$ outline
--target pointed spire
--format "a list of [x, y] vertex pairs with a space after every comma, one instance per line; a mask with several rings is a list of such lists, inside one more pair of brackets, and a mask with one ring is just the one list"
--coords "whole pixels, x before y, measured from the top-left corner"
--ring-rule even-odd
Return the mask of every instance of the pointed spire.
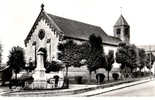
[[123, 26], [121, 25], [129, 26], [127, 22], [123, 16], [122, 13], [119, 18], [115, 24], [114, 26]]
[[44, 4], [42, 2], [41, 6], [41, 10], [44, 10]]

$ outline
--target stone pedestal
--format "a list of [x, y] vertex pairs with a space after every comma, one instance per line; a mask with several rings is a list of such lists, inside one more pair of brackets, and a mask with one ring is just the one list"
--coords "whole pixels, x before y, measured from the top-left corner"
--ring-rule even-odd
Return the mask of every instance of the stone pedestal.
[[[43, 56], [44, 56], [43, 52], [38, 52], [37, 57], [37, 65], [32, 76], [34, 80], [33, 81], [33, 82], [29, 84], [28, 82], [25, 82], [25, 89], [50, 89], [57, 88], [61, 88], [63, 87], [63, 83], [64, 79], [63, 74], [61, 71], [57, 72], [45, 73], [44, 63], [44, 59]], [[59, 82], [58, 82], [56, 87], [55, 83], [55, 78], [53, 77], [57, 76], [60, 77], [59, 80]], [[51, 82], [48, 82], [49, 81]]]
[[44, 60], [43, 55], [45, 55], [41, 52], [38, 52], [37, 57], [37, 65], [35, 71], [34, 69], [34, 73], [33, 76], [34, 80], [31, 87], [33, 89], [46, 89], [46, 84], [47, 84], [46, 80], [45, 71], [44, 65], [44, 61], [43, 58]]

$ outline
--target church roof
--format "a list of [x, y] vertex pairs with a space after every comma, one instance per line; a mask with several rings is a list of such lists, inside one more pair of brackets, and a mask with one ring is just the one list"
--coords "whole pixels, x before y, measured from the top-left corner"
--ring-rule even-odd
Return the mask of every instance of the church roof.
[[93, 34], [97, 35], [95, 36], [99, 36], [101, 37], [104, 44], [111, 45], [115, 46], [119, 44], [121, 40], [118, 38], [111, 36], [107, 35], [102, 29], [102, 28], [98, 26], [92, 25], [77, 21], [61, 17], [46, 13], [44, 10], [42, 10], [39, 15], [31, 29], [26, 39], [25, 40], [25, 45], [28, 42], [32, 35], [34, 30], [35, 30], [37, 24], [40, 19], [43, 18], [47, 19], [47, 22], [53, 26], [58, 32], [63, 33], [65, 37], [66, 37], [82, 40], [88, 40], [89, 36]]
[[103, 43], [114, 45], [118, 45], [118, 44], [121, 40], [115, 37], [110, 36], [105, 33], [102, 29], [101, 27], [92, 25], [77, 21], [61, 17], [50, 14], [47, 15], [50, 16], [61, 30], [63, 31], [64, 35], [65, 36], [79, 39], [88, 40], [88, 39], [91, 34], [95, 34], [97, 36], [101, 36]]
[[123, 16], [121, 15], [117, 21], [114, 26], [123, 26], [121, 25], [129, 26], [127, 22]]

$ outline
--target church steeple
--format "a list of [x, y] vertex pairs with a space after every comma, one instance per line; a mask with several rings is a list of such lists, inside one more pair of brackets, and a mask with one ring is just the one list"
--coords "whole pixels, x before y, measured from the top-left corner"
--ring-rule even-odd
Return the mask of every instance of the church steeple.
[[121, 39], [123, 41], [121, 42], [130, 43], [130, 26], [129, 25], [125, 19], [122, 14], [121, 14], [119, 18], [116, 22], [114, 26], [114, 36]]
[[115, 24], [114, 26], [122, 26], [120, 25], [128, 26], [128, 24], [126, 20], [125, 19], [122, 14], [121, 14], [119, 18]]

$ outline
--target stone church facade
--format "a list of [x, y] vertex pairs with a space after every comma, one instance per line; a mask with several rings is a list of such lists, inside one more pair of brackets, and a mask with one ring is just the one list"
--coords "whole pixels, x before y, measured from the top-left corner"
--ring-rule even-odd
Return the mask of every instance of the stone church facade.
[[41, 10], [36, 20], [31, 29], [24, 42], [25, 42], [25, 53], [26, 63], [29, 63], [30, 61], [35, 62], [37, 58], [37, 52], [38, 52], [43, 49], [46, 49], [47, 53], [47, 60], [49, 61], [58, 60], [57, 55], [59, 51], [58, 51], [57, 47], [60, 42], [71, 39], [78, 43], [84, 42], [88, 40], [89, 36], [92, 34], [94, 34], [101, 37], [103, 42], [103, 47], [106, 54], [107, 54], [109, 50], [113, 50], [115, 55], [115, 53], [116, 51], [119, 43], [122, 42], [130, 43], [130, 27], [127, 22], [122, 15], [119, 18], [114, 26], [114, 36], [111, 36], [105, 33], [103, 29], [101, 27], [92, 25], [77, 21], [61, 17], [57, 16], [47, 13], [44, 9], [44, 5], [41, 5]]

